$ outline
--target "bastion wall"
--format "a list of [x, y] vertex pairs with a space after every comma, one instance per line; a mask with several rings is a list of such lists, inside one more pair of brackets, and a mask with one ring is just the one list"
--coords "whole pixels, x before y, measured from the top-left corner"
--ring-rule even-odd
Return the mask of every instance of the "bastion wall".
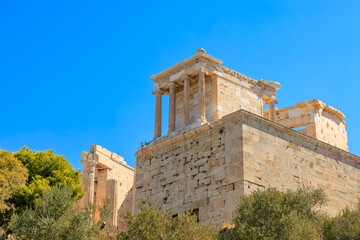
[[161, 139], [141, 148], [136, 154], [137, 158], [136, 167], [135, 202], [141, 200], [154, 202], [159, 201], [164, 203], [166, 208], [171, 208], [175, 215], [181, 215], [188, 211], [198, 212], [199, 220], [206, 223], [210, 221], [219, 227], [230, 225], [232, 214], [241, 196], [259, 188], [275, 187], [280, 190], [295, 189], [303, 185], [323, 188], [329, 198], [329, 203], [323, 210], [332, 215], [338, 213], [346, 206], [355, 207], [360, 197], [360, 158], [345, 151], [325, 143], [246, 111], [240, 110], [215, 122], [205, 124], [193, 129], [181, 130], [170, 136], [165, 136]]

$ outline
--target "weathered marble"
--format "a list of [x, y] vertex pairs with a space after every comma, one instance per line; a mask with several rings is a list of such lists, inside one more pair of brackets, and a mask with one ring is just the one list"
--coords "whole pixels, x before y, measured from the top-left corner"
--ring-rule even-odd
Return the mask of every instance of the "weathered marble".
[[[276, 91], [281, 87], [279, 83], [261, 79], [255, 80], [221, 65], [222, 61], [207, 54], [204, 49], [199, 49], [195, 55], [150, 78], [155, 82], [155, 90], [172, 97], [169, 122], [170, 128], [167, 135], [163, 136], [156, 135], [152, 141], [141, 146], [136, 154], [134, 201], [160, 201], [175, 214], [181, 215], [188, 211], [198, 213], [200, 221], [212, 222], [220, 228], [230, 224], [232, 215], [240, 197], [250, 193], [256, 189], [272, 187], [282, 190], [295, 189], [303, 185], [323, 188], [328, 195], [330, 202], [322, 209], [332, 215], [339, 213], [346, 206], [355, 207], [360, 197], [360, 158], [348, 152], [345, 116], [339, 111], [318, 100], [305, 101], [288, 108], [276, 109]], [[268, 109], [264, 110], [264, 104], [268, 104]], [[175, 98], [174, 91], [171, 86], [175, 86]]]
[[[134, 169], [126, 164], [123, 158], [98, 145], [92, 145], [89, 152], [83, 151], [81, 162], [84, 166], [82, 184], [86, 193], [85, 197], [77, 204], [80, 206], [84, 206], [89, 203], [92, 202], [97, 209], [103, 204], [105, 199], [108, 197], [110, 201], [110, 213], [109, 224], [113, 226], [119, 226], [120, 229], [126, 229], [126, 224], [120, 219], [120, 214], [132, 211], [133, 201], [133, 193], [132, 193], [134, 178]], [[99, 219], [99, 212], [95, 210], [95, 219]]]

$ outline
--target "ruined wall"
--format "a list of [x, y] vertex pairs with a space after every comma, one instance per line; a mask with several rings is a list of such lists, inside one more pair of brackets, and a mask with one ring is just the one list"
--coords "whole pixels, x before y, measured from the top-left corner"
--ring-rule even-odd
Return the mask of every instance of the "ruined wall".
[[[85, 191], [89, 194], [89, 182], [92, 178], [92, 174], [89, 170], [91, 164], [96, 167], [94, 174], [94, 194], [92, 198], [94, 205], [98, 208], [102, 205], [105, 199], [109, 196], [110, 202], [110, 223], [115, 226], [116, 225], [125, 230], [126, 226], [119, 216], [123, 213], [132, 211], [133, 198], [132, 190], [134, 178], [134, 169], [127, 165], [122, 157], [98, 145], [92, 145], [89, 152], [82, 152], [82, 159], [81, 161], [84, 165], [83, 177], [82, 182]], [[87, 203], [85, 198], [79, 202], [79, 206], [83, 206]], [[96, 209], [94, 217], [95, 219], [99, 219], [99, 213]]]
[[230, 224], [232, 215], [240, 196], [247, 194], [258, 188], [275, 187], [281, 190], [289, 189], [295, 189], [303, 184], [324, 188], [330, 199], [330, 204], [326, 209], [330, 214], [339, 213], [346, 205], [355, 206], [360, 190], [360, 158], [356, 156], [301, 134], [248, 112], [240, 110], [223, 118], [217, 122], [203, 125], [195, 129], [186, 131], [176, 136], [170, 136], [155, 144], [146, 146], [137, 152], [136, 173], [136, 185], [135, 200], [154, 201], [165, 202], [165, 207], [172, 208], [174, 214], [182, 215], [186, 211], [199, 209], [199, 221], [211, 222], [220, 227]]
[[[289, 107], [278, 109], [275, 112], [275, 117], [274, 121], [282, 125], [295, 130], [299, 132], [347, 151], [348, 149], [347, 133], [345, 129], [347, 123], [343, 121], [345, 117], [341, 112], [333, 108], [318, 100], [311, 100], [309, 101], [305, 101]], [[268, 112], [266, 111], [263, 116], [268, 119]]]
[[[315, 107], [311, 106], [305, 107], [288, 107], [275, 110], [275, 117], [274, 121], [282, 125], [295, 130], [299, 132], [307, 135], [311, 137], [316, 138], [316, 128], [315, 121], [318, 115], [318, 111]], [[264, 113], [264, 117], [268, 119], [268, 109]]]
[[[133, 199], [132, 201], [133, 193], [132, 195], [132, 190], [134, 179], [134, 169], [126, 165], [121, 165], [121, 167], [116, 169], [113, 172], [114, 175], [118, 177], [114, 178], [117, 180], [119, 190], [117, 195], [118, 201], [116, 205], [117, 212], [117, 216], [120, 216], [121, 214], [126, 213], [130, 213], [132, 209]], [[124, 229], [125, 225], [125, 223], [120, 219], [122, 218], [118, 217], [117, 220], [118, 225], [120, 229]]]
[[[94, 192], [94, 206], [102, 206], [103, 202], [105, 201], [107, 192], [106, 193], [107, 188], [108, 170], [109, 169], [105, 169], [99, 168], [101, 169], [96, 169], [95, 173]], [[100, 217], [98, 209], [96, 209], [94, 218], [99, 221]]]
[[322, 112], [320, 117], [318, 117], [316, 123], [316, 128], [318, 129], [316, 132], [316, 138], [320, 140], [347, 151], [348, 149], [348, 142], [347, 133], [345, 129], [346, 125], [347, 124], [343, 121], [339, 120], [339, 118], [330, 111], [327, 110], [326, 106]]

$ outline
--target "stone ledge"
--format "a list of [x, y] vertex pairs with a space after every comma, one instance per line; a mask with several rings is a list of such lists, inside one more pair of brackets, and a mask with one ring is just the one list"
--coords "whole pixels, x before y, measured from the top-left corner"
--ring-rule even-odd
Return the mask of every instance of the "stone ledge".
[[233, 119], [240, 118], [242, 117], [251, 119], [261, 123], [265, 125], [276, 129], [286, 133], [290, 135], [328, 150], [336, 153], [340, 155], [345, 156], [356, 162], [360, 163], [360, 157], [331, 145], [298, 132], [289, 128], [283, 126], [275, 122], [269, 120], [257, 115], [242, 109], [227, 115], [217, 121], [210, 123], [206, 123], [199, 126], [195, 126], [191, 125], [184, 129], [180, 129], [162, 137], [155, 139], [146, 145], [139, 148], [138, 152], [135, 153], [135, 156], [138, 157], [164, 147], [171, 144], [182, 140], [190, 137], [196, 134], [218, 126], [224, 123]]

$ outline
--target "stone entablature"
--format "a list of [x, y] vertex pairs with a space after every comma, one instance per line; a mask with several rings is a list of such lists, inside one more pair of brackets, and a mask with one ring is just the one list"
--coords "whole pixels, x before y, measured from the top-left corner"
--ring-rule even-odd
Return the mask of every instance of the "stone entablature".
[[360, 158], [348, 152], [283, 126], [279, 124], [244, 110], [239, 110], [217, 121], [192, 128], [180, 129], [140, 148], [136, 155], [137, 159], [136, 166], [135, 201], [158, 201], [163, 202], [167, 208], [171, 208], [174, 214], [183, 215], [186, 211], [197, 210], [200, 220], [207, 223], [211, 221], [219, 227], [230, 224], [232, 214], [240, 197], [259, 188], [275, 187], [281, 190], [295, 189], [303, 185], [324, 188], [329, 198], [329, 203], [323, 210], [332, 215], [339, 213], [346, 205], [351, 208], [356, 206], [360, 197]]
[[[348, 147], [347, 133], [345, 129], [347, 123], [344, 121], [345, 117], [343, 113], [319, 100], [310, 100], [301, 102], [293, 106], [283, 108], [275, 110], [275, 117], [274, 121], [289, 128], [294, 129], [302, 133], [340, 148], [347, 151]], [[268, 112], [264, 112], [264, 117], [268, 116]]]
[[150, 78], [155, 81], [153, 94], [156, 94], [156, 105], [154, 139], [161, 137], [161, 121], [162, 95], [169, 95], [169, 116], [168, 133], [192, 124], [200, 125], [207, 122], [215, 121], [228, 114], [241, 109], [245, 109], [258, 115], [262, 116], [263, 112], [263, 104], [269, 104], [269, 109], [274, 110], [274, 106], [277, 102], [275, 98], [276, 92], [281, 85], [273, 81], [255, 80], [222, 66], [222, 61], [207, 54], [204, 49], [199, 49], [195, 55]]
[[[119, 226], [120, 229], [126, 229], [126, 224], [120, 219], [120, 214], [133, 211], [133, 194], [132, 190], [134, 181], [134, 169], [126, 164], [126, 163], [122, 157], [98, 145], [93, 144], [90, 149], [90, 152], [82, 151], [81, 163], [84, 165], [82, 184], [86, 194], [80, 203], [80, 206], [84, 206], [90, 203], [97, 207], [101, 206], [105, 199], [109, 196], [110, 204], [110, 218], [108, 223], [114, 227]], [[95, 213], [95, 219], [99, 219], [99, 214], [97, 210]]]

